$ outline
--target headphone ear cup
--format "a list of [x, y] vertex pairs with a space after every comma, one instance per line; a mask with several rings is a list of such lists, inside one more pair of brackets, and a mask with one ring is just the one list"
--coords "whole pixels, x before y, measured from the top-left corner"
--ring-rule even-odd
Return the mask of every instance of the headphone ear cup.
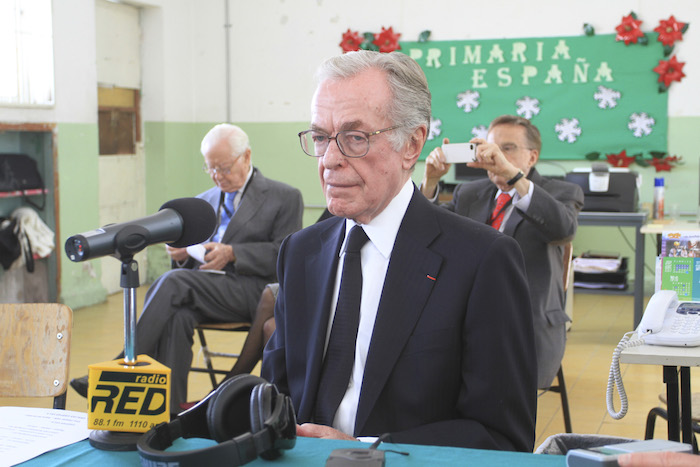
[[248, 417], [251, 392], [256, 385], [266, 382], [261, 377], [245, 374], [236, 376], [223, 382], [211, 397], [207, 409], [207, 424], [212, 439], [220, 443], [234, 438], [251, 430], [250, 417]]
[[[256, 433], [265, 429], [265, 423], [272, 415], [275, 404], [279, 396], [279, 391], [275, 385], [268, 383], [264, 383], [256, 386], [251, 393], [250, 404], [250, 410], [251, 432]], [[273, 460], [281, 456], [281, 451], [276, 448], [279, 444], [279, 440], [277, 434], [273, 434], [275, 438], [274, 442], [275, 448], [260, 453], [260, 457], [266, 460]]]
[[278, 393], [277, 388], [273, 385], [268, 383], [264, 383], [256, 386], [251, 393], [250, 406], [250, 415], [251, 431], [254, 433], [261, 431], [265, 426], [265, 422], [270, 416], [272, 412], [273, 399]]

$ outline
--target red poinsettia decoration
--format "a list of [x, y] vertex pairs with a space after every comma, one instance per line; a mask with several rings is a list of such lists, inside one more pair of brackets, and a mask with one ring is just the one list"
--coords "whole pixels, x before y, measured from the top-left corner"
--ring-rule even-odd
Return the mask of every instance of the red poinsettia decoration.
[[675, 163], [676, 164], [679, 163], [681, 158], [677, 156], [667, 156], [660, 158], [653, 158], [648, 162], [655, 167], [656, 172], [668, 171], [670, 172]]
[[644, 37], [644, 34], [640, 28], [642, 21], [636, 19], [636, 15], [632, 12], [628, 16], [624, 16], [621, 23], [615, 28], [617, 32], [616, 41], [625, 41], [625, 45], [629, 45], [630, 42], [637, 43], [640, 38]]
[[673, 80], [680, 82], [685, 75], [682, 70], [686, 62], [678, 62], [675, 55], [666, 61], [660, 60], [658, 65], [652, 70], [659, 74], [658, 82], [662, 83], [668, 88]]
[[606, 155], [607, 161], [614, 167], [628, 167], [636, 160], [636, 156], [627, 156], [626, 150], [623, 149], [619, 154], [610, 154]]
[[[684, 163], [682, 156], [671, 156], [668, 152], [655, 150], [649, 151], [649, 157], [645, 157], [642, 153], [627, 156], [626, 148], [617, 154], [610, 154], [604, 155], [608, 163], [614, 167], [628, 167], [632, 164], [636, 164], [641, 167], [645, 168], [654, 166], [656, 172], [665, 171], [670, 171], [675, 167]], [[602, 154], [596, 151], [586, 154], [585, 157], [587, 160], [594, 161], [599, 160]]]
[[344, 52], [356, 51], [360, 49], [360, 45], [364, 40], [363, 36], [360, 35], [358, 31], [351, 31], [348, 27], [348, 30], [343, 34], [341, 43], [339, 44], [343, 51]]
[[400, 33], [394, 33], [393, 27], [386, 28], [382, 27], [382, 31], [375, 35], [375, 39], [372, 43], [379, 47], [379, 51], [383, 53], [388, 53], [400, 49], [398, 42], [401, 35]]
[[660, 20], [660, 25], [653, 30], [659, 34], [658, 39], [665, 46], [673, 46], [676, 40], [680, 41], [683, 37], [683, 32], [686, 27], [686, 23], [680, 22], [675, 19], [672, 14], [668, 20]]

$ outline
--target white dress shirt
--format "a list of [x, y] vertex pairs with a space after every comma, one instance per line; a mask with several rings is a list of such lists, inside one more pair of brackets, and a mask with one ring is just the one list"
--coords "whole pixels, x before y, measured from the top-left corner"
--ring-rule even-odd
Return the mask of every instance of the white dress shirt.
[[[390, 258], [398, 231], [413, 194], [414, 186], [410, 178], [400, 191], [383, 211], [368, 223], [362, 226], [369, 239], [361, 250], [362, 290], [360, 316], [353, 368], [347, 389], [334, 418], [333, 427], [349, 435], [353, 435], [358, 404], [360, 396], [365, 365], [375, 322], [378, 307]], [[345, 239], [341, 247], [331, 306], [331, 314], [326, 339], [327, 346], [335, 312], [340, 286], [347, 238], [352, 227], [357, 223], [347, 218]]]

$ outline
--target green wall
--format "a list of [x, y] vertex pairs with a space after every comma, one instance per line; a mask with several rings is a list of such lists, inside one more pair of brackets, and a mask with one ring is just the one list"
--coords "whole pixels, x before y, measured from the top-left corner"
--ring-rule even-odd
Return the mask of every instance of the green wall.
[[[61, 243], [57, 247], [61, 255], [62, 301], [74, 308], [102, 301], [106, 294], [99, 281], [99, 262], [72, 263], [64, 256], [63, 245], [67, 236], [95, 228], [99, 224], [98, 203], [98, 145], [96, 124], [59, 124], [58, 129], [58, 161], [60, 192], [60, 221]], [[144, 122], [146, 165], [146, 199], [147, 213], [154, 213], [165, 201], [179, 197], [193, 196], [209, 188], [212, 180], [201, 170], [203, 161], [198, 147], [205, 133], [218, 122], [200, 123]], [[305, 155], [299, 147], [297, 133], [308, 127], [308, 122], [272, 123], [238, 123], [250, 135], [254, 163], [267, 177], [286, 182], [302, 191], [305, 203], [304, 226], [312, 225], [321, 213], [325, 204], [318, 180], [317, 161]], [[675, 204], [679, 212], [696, 213], [698, 208], [698, 148], [700, 144], [700, 117], [669, 117], [669, 149], [671, 153], [683, 156], [685, 164], [668, 173], [655, 174], [653, 168], [637, 169], [644, 178], [639, 200], [644, 203], [652, 202], [653, 177], [664, 176], [666, 180], [666, 208], [669, 213]], [[574, 243], [575, 254], [590, 249], [616, 251], [630, 257], [630, 271], [634, 268], [633, 259], [634, 231], [630, 228], [621, 229], [592, 227], [581, 227]], [[162, 244], [148, 248], [149, 270], [140, 278], [144, 283], [152, 281], [170, 267]], [[647, 236], [646, 259], [646, 294], [653, 292], [653, 264], [655, 253], [654, 236]], [[577, 166], [588, 166], [587, 161], [561, 163], [558, 174]], [[420, 182], [424, 167], [423, 162], [418, 162], [413, 178], [416, 183]], [[542, 164], [541, 171], [546, 174], [552, 171], [551, 166]]]
[[57, 128], [58, 178], [59, 210], [58, 214], [60, 238], [56, 248], [56, 254], [61, 256], [61, 301], [74, 309], [100, 302], [106, 300], [106, 291], [100, 283], [101, 266], [99, 261], [72, 262], [65, 256], [64, 245], [67, 238], [78, 233], [95, 229], [99, 223], [98, 192], [98, 130], [96, 124], [58, 123]]

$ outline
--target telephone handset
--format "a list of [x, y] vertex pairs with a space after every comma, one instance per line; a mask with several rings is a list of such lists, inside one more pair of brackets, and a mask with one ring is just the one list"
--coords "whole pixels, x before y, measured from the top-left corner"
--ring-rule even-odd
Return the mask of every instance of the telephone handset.
[[[624, 335], [614, 352], [610, 370], [606, 397], [609, 414], [615, 419], [623, 418], [627, 410], [627, 400], [619, 368], [619, 358], [622, 351], [626, 348], [647, 344], [670, 346], [700, 346], [700, 303], [692, 302], [679, 302], [677, 292], [670, 290], [660, 290], [652, 296], [646, 308], [636, 332], [629, 332]], [[616, 385], [621, 401], [621, 408], [619, 412], [615, 412], [612, 400], [612, 394]], [[639, 339], [629, 340], [636, 333]]]

